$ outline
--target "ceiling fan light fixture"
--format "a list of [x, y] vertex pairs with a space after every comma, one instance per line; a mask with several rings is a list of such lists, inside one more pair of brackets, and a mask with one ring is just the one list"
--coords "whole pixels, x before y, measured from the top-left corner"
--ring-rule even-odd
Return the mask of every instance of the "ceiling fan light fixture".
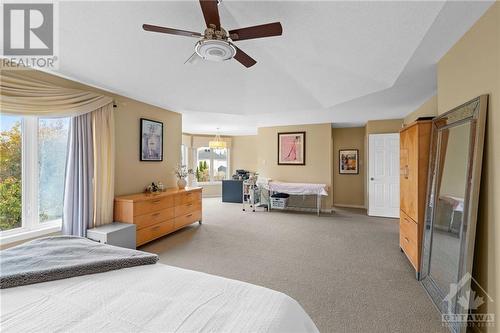
[[195, 49], [196, 53], [202, 58], [206, 60], [215, 61], [224, 61], [233, 58], [236, 53], [236, 49], [230, 42], [221, 40], [210, 40], [204, 39], [197, 42]]

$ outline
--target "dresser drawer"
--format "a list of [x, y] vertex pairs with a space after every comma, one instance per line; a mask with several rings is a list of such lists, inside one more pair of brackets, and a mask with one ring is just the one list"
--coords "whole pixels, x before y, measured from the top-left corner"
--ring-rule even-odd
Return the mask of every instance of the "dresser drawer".
[[134, 216], [141, 215], [169, 208], [174, 206], [174, 201], [173, 196], [169, 195], [171, 196], [160, 197], [142, 201], [134, 203]]
[[175, 196], [175, 206], [193, 202], [201, 202], [201, 191], [188, 191], [186, 192], [180, 193]]
[[414, 221], [401, 211], [400, 216], [400, 247], [401, 247], [416, 270], [419, 271], [418, 252], [418, 225]]
[[201, 210], [201, 202], [190, 202], [192, 203], [188, 203], [177, 206], [175, 206], [175, 217], [180, 216], [200, 210]]
[[175, 217], [175, 229], [177, 229], [187, 225], [201, 220], [202, 216], [202, 212], [203, 211], [199, 210], [182, 216]]
[[136, 224], [138, 230], [149, 226], [154, 225], [159, 223], [173, 218], [174, 216], [174, 207], [169, 208], [158, 211], [146, 214], [137, 216], [134, 217], [134, 224]]
[[162, 222], [155, 225], [149, 226], [137, 231], [137, 246], [141, 245], [155, 239], [167, 234], [174, 229], [174, 219]]

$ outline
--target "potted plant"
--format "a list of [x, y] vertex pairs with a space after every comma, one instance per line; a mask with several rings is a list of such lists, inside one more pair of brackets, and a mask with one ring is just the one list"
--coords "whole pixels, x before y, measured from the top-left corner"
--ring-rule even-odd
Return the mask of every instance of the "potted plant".
[[174, 171], [175, 174], [177, 178], [177, 185], [179, 189], [183, 189], [185, 188], [187, 184], [186, 177], [191, 174], [193, 174], [193, 170], [192, 169], [188, 169], [185, 165], [177, 165], [177, 166]]

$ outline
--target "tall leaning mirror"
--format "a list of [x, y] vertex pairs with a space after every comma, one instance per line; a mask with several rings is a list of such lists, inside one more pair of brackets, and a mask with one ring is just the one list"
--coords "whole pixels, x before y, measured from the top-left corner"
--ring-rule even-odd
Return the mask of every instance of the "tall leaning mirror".
[[442, 312], [442, 319], [452, 332], [465, 332], [467, 327], [467, 315], [470, 309], [469, 299], [476, 225], [486, 116], [488, 97], [483, 95], [438, 117], [433, 120], [425, 227], [424, 232], [422, 271], [421, 282], [436, 306]]

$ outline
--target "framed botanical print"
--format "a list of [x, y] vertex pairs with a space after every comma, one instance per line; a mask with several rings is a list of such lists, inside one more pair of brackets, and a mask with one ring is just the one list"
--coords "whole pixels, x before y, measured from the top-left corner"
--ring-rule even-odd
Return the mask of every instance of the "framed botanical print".
[[359, 174], [359, 151], [356, 149], [351, 149], [349, 150], [339, 150], [339, 174]]
[[163, 161], [163, 123], [147, 119], [141, 118], [140, 121], [140, 134], [141, 139], [140, 144], [140, 161]]
[[305, 147], [306, 132], [284, 132], [282, 133], [278, 133], [278, 165], [305, 165]]

